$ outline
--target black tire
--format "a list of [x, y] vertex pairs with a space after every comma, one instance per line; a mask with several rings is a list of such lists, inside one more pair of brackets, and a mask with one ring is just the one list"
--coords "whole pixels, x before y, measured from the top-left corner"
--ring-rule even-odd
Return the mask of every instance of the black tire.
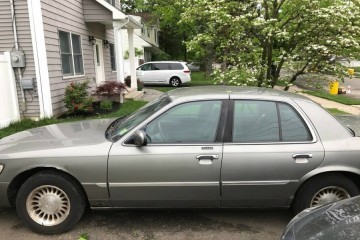
[[[360, 194], [359, 190], [355, 183], [348, 178], [343, 175], [339, 174], [328, 174], [313, 178], [308, 181], [302, 186], [298, 192], [295, 197], [295, 201], [293, 205], [293, 210], [295, 214], [296, 214], [307, 208], [321, 205], [355, 196]], [[340, 198], [338, 199], [332, 199], [329, 194], [335, 198]], [[325, 200], [331, 200], [330, 202]], [[324, 201], [319, 201], [319, 199], [322, 200]], [[321, 194], [328, 194], [324, 195]], [[325, 203], [322, 202], [325, 201]]]
[[169, 82], [170, 86], [173, 87], [179, 87], [181, 84], [181, 80], [177, 77], [172, 77]]
[[83, 191], [79, 185], [69, 176], [65, 174], [51, 171], [44, 171], [36, 174], [27, 179], [20, 188], [16, 200], [16, 210], [20, 219], [35, 232], [43, 234], [56, 234], [68, 231], [75, 226], [82, 216], [85, 209], [86, 203]]

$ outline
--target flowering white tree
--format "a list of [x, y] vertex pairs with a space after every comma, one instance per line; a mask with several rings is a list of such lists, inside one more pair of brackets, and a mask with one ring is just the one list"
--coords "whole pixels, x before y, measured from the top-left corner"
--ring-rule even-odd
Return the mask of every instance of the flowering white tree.
[[249, 0], [215, 0], [211, 1], [203, 0], [176, 0], [174, 4], [183, 8], [179, 24], [187, 24], [195, 27], [196, 33], [192, 39], [187, 42], [188, 50], [202, 57], [213, 56], [224, 63], [222, 71], [218, 76], [218, 80], [231, 82], [240, 85], [268, 86], [273, 87], [280, 78], [281, 70], [285, 67], [290, 70], [291, 75], [281, 75], [288, 83], [286, 90], [300, 75], [313, 71], [329, 74], [335, 74], [341, 78], [347, 74], [346, 69], [338, 64], [334, 64], [332, 60], [336, 57], [356, 58], [360, 57], [360, 15], [359, 0], [261, 0], [257, 1]]

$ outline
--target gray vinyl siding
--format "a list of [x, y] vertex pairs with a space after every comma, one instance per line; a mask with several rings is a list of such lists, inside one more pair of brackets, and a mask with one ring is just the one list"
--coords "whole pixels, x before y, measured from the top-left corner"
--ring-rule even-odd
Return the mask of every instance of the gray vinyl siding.
[[93, 0], [83, 0], [84, 19], [89, 22], [93, 21], [97, 21], [101, 20], [106, 21], [111, 21], [112, 17], [112, 12], [102, 7], [100, 4]]
[[120, 11], [121, 9], [121, 5], [120, 0], [115, 0], [115, 8], [119, 9]]
[[[87, 80], [91, 83], [89, 85], [94, 88], [96, 86], [94, 58], [93, 51], [93, 47], [88, 40], [88, 36], [93, 36], [100, 39], [106, 39], [106, 34], [105, 25], [98, 23], [85, 23], [84, 9], [88, 9], [93, 8], [93, 15], [99, 15], [95, 12], [103, 13], [104, 8], [93, 0], [52, 0], [54, 1], [41, 0], [46, 48], [49, 72], [51, 96], [52, 100], [53, 112], [54, 116], [64, 113], [66, 110], [63, 103], [65, 88], [70, 82]], [[84, 68], [84, 76], [68, 78], [63, 79], [61, 64], [61, 60], [58, 31], [60, 30], [80, 35], [82, 40], [82, 48]], [[111, 17], [111, 13], [106, 9], [104, 18]], [[109, 75], [107, 68], [105, 68], [105, 76]], [[104, 55], [107, 50], [108, 49], [104, 48]], [[106, 60], [106, 56], [104, 56], [104, 62]]]
[[[30, 26], [29, 19], [28, 5], [26, 0], [16, 0], [14, 3], [14, 7], [18, 41], [20, 49], [24, 50], [26, 61], [26, 67], [22, 69], [23, 74], [23, 78], [36, 78], [34, 59]], [[15, 45], [11, 15], [10, 0], [0, 0], [0, 52], [11, 51]], [[26, 110], [22, 116], [23, 117], [32, 117], [36, 118], [40, 116], [39, 102], [37, 92], [36, 85], [34, 90], [25, 91], [26, 106]], [[18, 81], [17, 80], [17, 84], [19, 103], [20, 107], [22, 105], [22, 101], [21, 94]], [[19, 78], [17, 71], [15, 71], [17, 79]], [[21, 107], [18, 108], [21, 110]]]

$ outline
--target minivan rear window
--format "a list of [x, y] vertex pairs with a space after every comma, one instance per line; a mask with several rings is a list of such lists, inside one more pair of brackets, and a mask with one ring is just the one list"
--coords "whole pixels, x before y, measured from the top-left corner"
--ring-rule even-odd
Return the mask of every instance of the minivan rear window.
[[183, 70], [184, 68], [182, 64], [180, 63], [170, 63], [170, 66], [172, 70]]
[[155, 70], [169, 70], [169, 64], [167, 63], [153, 63], [154, 69]]

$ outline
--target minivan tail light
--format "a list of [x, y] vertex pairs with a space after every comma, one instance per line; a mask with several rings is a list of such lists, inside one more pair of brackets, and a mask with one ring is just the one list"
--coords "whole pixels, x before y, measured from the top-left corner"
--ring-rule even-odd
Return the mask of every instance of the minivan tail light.
[[191, 73], [191, 71], [189, 70], [184, 70], [184, 73]]

